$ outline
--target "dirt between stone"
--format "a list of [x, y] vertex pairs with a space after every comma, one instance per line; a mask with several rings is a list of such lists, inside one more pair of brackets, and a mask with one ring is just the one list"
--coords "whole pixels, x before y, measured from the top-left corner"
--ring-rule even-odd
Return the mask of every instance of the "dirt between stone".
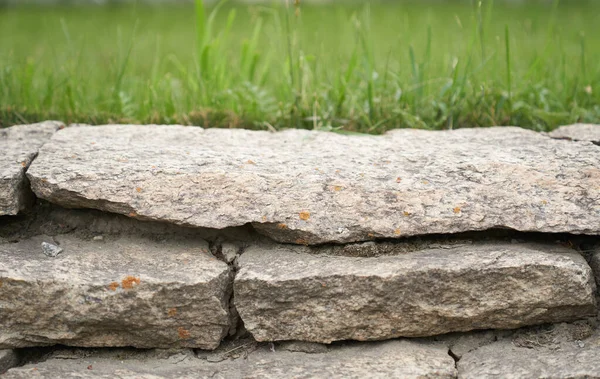
[[[251, 225], [221, 229], [183, 227], [167, 223], [152, 221], [142, 221], [124, 216], [90, 209], [67, 209], [38, 199], [36, 205], [27, 212], [16, 216], [0, 216], [0, 242], [16, 242], [39, 235], [56, 236], [64, 234], [71, 234], [83, 240], [101, 239], [132, 235], [160, 241], [170, 237], [191, 237], [203, 239], [211, 243], [211, 250], [219, 258], [232, 264], [231, 260], [221, 256], [220, 247], [225, 242], [239, 246], [242, 253], [244, 246], [259, 244], [268, 245], [277, 243], [255, 231]], [[594, 246], [600, 245], [600, 237], [594, 236], [562, 234], [528, 233], [504, 229], [495, 229], [484, 231], [449, 234], [435, 234], [391, 240], [387, 239], [345, 244], [324, 244], [310, 247], [311, 253], [353, 257], [373, 257], [403, 254], [425, 249], [450, 248], [490, 241], [519, 243], [528, 242], [552, 242], [576, 249], [585, 255], [592, 250]]]

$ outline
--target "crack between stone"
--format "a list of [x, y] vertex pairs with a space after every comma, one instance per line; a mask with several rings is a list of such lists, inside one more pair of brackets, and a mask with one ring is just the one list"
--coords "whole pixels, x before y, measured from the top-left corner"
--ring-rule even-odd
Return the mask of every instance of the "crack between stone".
[[571, 142], [590, 142], [593, 144], [597, 146], [600, 146], [600, 141], [589, 140], [585, 140], [577, 139], [569, 137], [556, 137], [545, 134], [548, 138], [556, 140], [563, 140]]
[[455, 354], [454, 353], [450, 347], [448, 350], [448, 354], [454, 361], [454, 365], [456, 372], [456, 378], [459, 378], [458, 365], [459, 360], [460, 362], [460, 358]]

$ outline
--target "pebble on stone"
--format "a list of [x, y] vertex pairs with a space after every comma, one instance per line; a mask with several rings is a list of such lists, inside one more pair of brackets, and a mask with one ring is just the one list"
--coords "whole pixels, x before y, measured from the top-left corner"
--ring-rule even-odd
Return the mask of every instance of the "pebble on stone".
[[63, 252], [63, 249], [60, 247], [46, 242], [42, 242], [41, 245], [42, 250], [43, 254], [49, 257], [55, 257], [59, 254]]

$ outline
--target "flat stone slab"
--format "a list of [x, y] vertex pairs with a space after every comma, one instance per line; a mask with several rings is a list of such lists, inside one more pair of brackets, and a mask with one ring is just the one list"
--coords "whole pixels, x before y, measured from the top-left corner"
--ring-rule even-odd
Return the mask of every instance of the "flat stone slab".
[[367, 258], [328, 256], [327, 250], [291, 245], [264, 247], [250, 247], [239, 259], [240, 268], [234, 283], [235, 305], [247, 329], [258, 341], [299, 340], [326, 343], [341, 340], [374, 340], [401, 337], [431, 336], [450, 332], [480, 329], [509, 329], [529, 325], [573, 320], [597, 314], [594, 297], [595, 285], [591, 269], [581, 255], [559, 245], [484, 243], [447, 248], [421, 250], [398, 255]]
[[166, 221], [187, 226], [221, 228], [251, 223], [259, 231], [278, 241], [300, 244], [338, 243], [436, 233], [451, 233], [499, 228], [552, 233], [600, 234], [600, 149], [588, 143], [553, 139], [539, 133], [512, 127], [469, 129], [448, 131], [398, 130], [379, 136], [351, 136], [334, 133], [294, 130], [273, 133], [257, 131], [170, 126], [107, 125], [94, 127], [76, 126], [59, 131], [43, 149], [27, 173], [36, 196], [67, 207], [94, 208], [142, 219]]
[[4, 379], [25, 378], [136, 378], [143, 379], [176, 378], [188, 379], [205, 378], [382, 378], [456, 378], [456, 371], [453, 359], [448, 355], [446, 347], [407, 341], [389, 341], [381, 343], [371, 343], [333, 348], [327, 353], [315, 354], [281, 351], [272, 352], [266, 346], [250, 353], [244, 358], [213, 363], [194, 358], [182, 359], [178, 361], [160, 360], [145, 360], [99, 359], [89, 358], [74, 360], [52, 360], [9, 370]]
[[588, 141], [598, 143], [600, 143], [600, 125], [588, 124], [574, 124], [572, 125], [562, 126], [553, 131], [548, 134], [554, 138], [561, 138], [574, 140], [579, 141]]
[[600, 378], [600, 345], [598, 341], [590, 343], [579, 342], [579, 346], [564, 347], [554, 350], [539, 348], [530, 348], [518, 347], [508, 341], [503, 341], [482, 347], [472, 352], [465, 354], [458, 363], [459, 377], [466, 379], [505, 378], [509, 379], [526, 378], [584, 379]]
[[[85, 241], [65, 234], [53, 239], [41, 236], [16, 243], [0, 244], [0, 348], [38, 346], [58, 344], [93, 347], [106, 346], [160, 347], [164, 348], [189, 347], [208, 349], [216, 348], [229, 329], [229, 299], [231, 291], [230, 267], [209, 254], [207, 242], [196, 240], [184, 240], [157, 242], [134, 237], [108, 238], [102, 241]], [[41, 242], [57, 243], [64, 251], [55, 257], [48, 257], [42, 253]]]
[[14, 215], [24, 209], [32, 195], [25, 173], [30, 164], [37, 154], [40, 147], [49, 140], [52, 135], [63, 123], [49, 121], [37, 124], [23, 125], [0, 129], [0, 215]]

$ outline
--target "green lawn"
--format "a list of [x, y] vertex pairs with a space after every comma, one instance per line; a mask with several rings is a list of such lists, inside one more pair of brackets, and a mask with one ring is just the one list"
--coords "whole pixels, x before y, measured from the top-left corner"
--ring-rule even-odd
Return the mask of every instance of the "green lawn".
[[224, 4], [217, 12], [192, 5], [52, 7], [26, 7], [0, 8], [0, 126], [57, 118], [67, 122], [100, 123], [112, 122], [175, 123], [224, 127], [244, 127], [262, 129], [297, 127], [378, 133], [391, 128], [410, 127], [434, 129], [514, 124], [543, 131], [568, 122], [600, 122], [600, 4], [573, 0], [552, 4], [535, 2], [520, 6], [486, 0], [479, 6], [468, 1], [432, 2], [422, 1], [335, 5], [272, 5]]

